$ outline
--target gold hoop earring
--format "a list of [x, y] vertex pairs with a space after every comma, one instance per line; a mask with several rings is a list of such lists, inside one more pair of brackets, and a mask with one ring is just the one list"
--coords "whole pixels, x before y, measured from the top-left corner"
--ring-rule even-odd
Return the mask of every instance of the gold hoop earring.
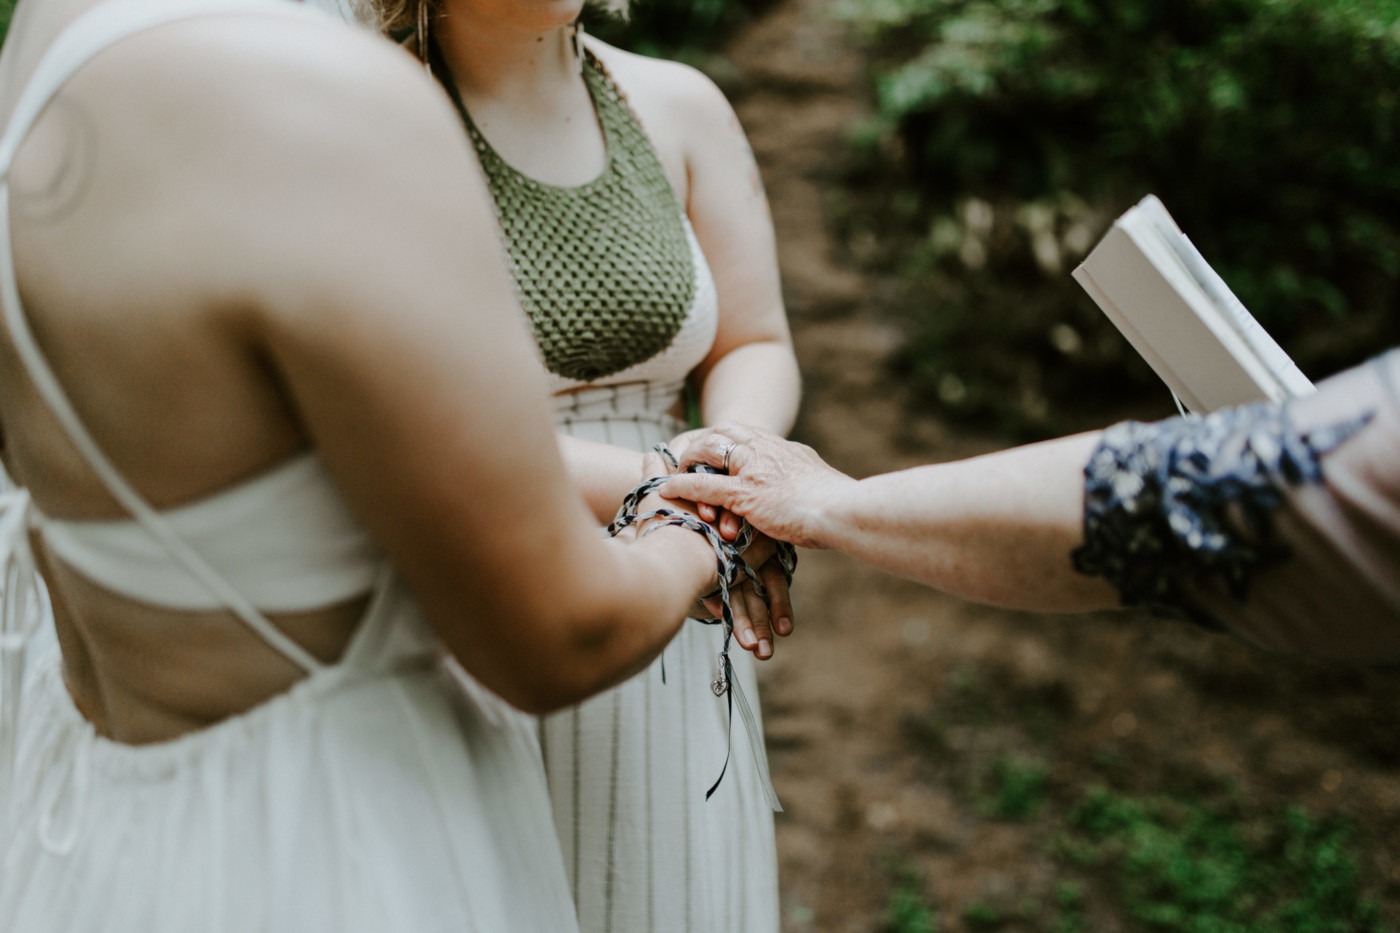
[[430, 21], [429, 10], [430, 4], [429, 0], [419, 0], [417, 11], [415, 34], [418, 58], [430, 75], [432, 74], [432, 69], [429, 44], [430, 40], [429, 31]]

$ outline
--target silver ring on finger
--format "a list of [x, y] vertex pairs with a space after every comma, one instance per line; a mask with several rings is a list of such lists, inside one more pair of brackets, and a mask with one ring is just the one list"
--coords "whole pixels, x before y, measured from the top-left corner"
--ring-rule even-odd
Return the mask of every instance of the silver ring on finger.
[[736, 444], [731, 442], [726, 444], [722, 449], [722, 462], [721, 467], [724, 472], [728, 474], [730, 467], [730, 456]]

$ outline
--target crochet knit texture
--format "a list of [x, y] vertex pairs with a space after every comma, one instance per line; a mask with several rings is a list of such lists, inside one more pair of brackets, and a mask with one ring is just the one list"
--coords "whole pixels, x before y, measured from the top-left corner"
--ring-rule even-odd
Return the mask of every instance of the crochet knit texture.
[[681, 209], [657, 155], [630, 106], [597, 58], [588, 52], [584, 74], [604, 136], [607, 155], [604, 171], [594, 180], [578, 187], [559, 187], [536, 181], [515, 170], [494, 150], [471, 119], [450, 81], [445, 82], [466, 126], [493, 195], [513, 278], [549, 371], [579, 381], [592, 381], [627, 369], [653, 357], [671, 344], [691, 309], [696, 291], [695, 264]]

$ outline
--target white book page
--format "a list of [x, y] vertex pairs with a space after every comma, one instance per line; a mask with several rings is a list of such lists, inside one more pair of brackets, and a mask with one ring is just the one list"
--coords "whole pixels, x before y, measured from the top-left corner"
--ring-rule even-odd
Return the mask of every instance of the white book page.
[[1160, 201], [1150, 194], [1120, 218], [1072, 275], [1179, 398], [1194, 412], [1209, 412], [1223, 406], [1263, 400], [1280, 401], [1314, 391], [1311, 383], [1243, 306], [1175, 224]]
[[1149, 194], [1135, 208], [1156, 231], [1227, 321], [1268, 369], [1286, 397], [1295, 397], [1311, 393], [1315, 387], [1288, 355], [1237, 298], [1224, 281], [1174, 222], [1159, 199]]
[[1209, 299], [1155, 232], [1129, 218], [1115, 225], [1073, 275], [1152, 368], [1193, 412], [1205, 413], [1226, 405], [1281, 398], [1281, 388], [1240, 337], [1221, 317]]

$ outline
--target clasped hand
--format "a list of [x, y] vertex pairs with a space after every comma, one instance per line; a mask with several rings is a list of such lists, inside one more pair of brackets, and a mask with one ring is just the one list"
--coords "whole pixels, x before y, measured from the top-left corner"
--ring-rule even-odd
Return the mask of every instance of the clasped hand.
[[[739, 644], [762, 661], [772, 657], [776, 636], [787, 636], [793, 631], [793, 614], [787, 578], [776, 556], [776, 541], [756, 531], [741, 557], [761, 582], [761, 588], [745, 576], [730, 591], [730, 606], [734, 621], [734, 635]], [[740, 520], [730, 514], [718, 515], [714, 509], [703, 511], [692, 502], [661, 497], [664, 487], [643, 500], [639, 508], [640, 513], [662, 508], [687, 512], [717, 527], [725, 539], [733, 541], [740, 530]], [[672, 471], [658, 454], [648, 453], [643, 460], [643, 479], [672, 475]], [[698, 601], [709, 617], [720, 617], [722, 606], [718, 596]]]
[[727, 519], [735, 528], [740, 517], [748, 521], [755, 530], [803, 548], [825, 548], [829, 530], [824, 517], [831, 503], [846, 497], [857, 482], [829, 465], [810, 447], [751, 426], [731, 423], [682, 435], [688, 442], [683, 450], [676, 450], [681, 471], [696, 463], [724, 469], [724, 474], [684, 472], [677, 475], [660, 490], [664, 498], [700, 503], [700, 516], [719, 514], [722, 533]]

